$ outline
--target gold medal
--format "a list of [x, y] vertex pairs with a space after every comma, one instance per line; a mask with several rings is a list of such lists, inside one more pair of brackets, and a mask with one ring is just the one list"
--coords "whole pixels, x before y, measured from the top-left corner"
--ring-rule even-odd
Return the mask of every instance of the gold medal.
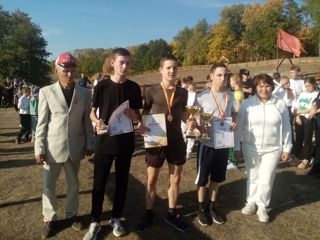
[[170, 123], [171, 121], [172, 123], [173, 117], [170, 113], [167, 117], [167, 119]]

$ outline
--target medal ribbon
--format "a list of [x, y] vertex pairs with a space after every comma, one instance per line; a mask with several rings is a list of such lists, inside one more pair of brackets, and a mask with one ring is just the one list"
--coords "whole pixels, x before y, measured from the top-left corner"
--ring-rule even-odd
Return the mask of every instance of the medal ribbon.
[[170, 98], [170, 100], [169, 100], [167, 91], [165, 87], [163, 82], [161, 82], [162, 89], [163, 89], [167, 104], [168, 108], [169, 114], [170, 115], [172, 116], [172, 112], [171, 110], [173, 103], [175, 93], [176, 89], [176, 84], [174, 90]]
[[224, 101], [224, 111], [222, 111], [222, 109], [217, 97], [216, 93], [211, 90], [211, 92], [212, 94], [217, 107], [220, 115], [221, 121], [223, 121], [225, 117], [225, 113], [227, 108], [228, 99], [226, 91], [223, 95]]

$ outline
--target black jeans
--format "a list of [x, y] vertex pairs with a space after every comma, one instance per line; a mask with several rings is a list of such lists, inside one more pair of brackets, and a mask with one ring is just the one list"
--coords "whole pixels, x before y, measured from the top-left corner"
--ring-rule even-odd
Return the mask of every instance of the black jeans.
[[94, 158], [94, 180], [92, 194], [92, 211], [91, 209], [92, 222], [100, 222], [105, 192], [105, 188], [110, 171], [112, 166], [113, 160], [115, 160], [115, 182], [116, 180], [112, 212], [112, 218], [120, 218], [124, 207], [127, 191], [129, 173], [132, 155], [133, 154], [125, 155], [118, 155], [96, 154]]
[[310, 161], [312, 157], [312, 138], [314, 129], [315, 121], [314, 119], [308, 119], [302, 116], [300, 116], [300, 117], [302, 121], [302, 125], [298, 125], [296, 122], [295, 125], [296, 139], [294, 148], [294, 152], [295, 156], [301, 159], [301, 160], [306, 159]]
[[31, 115], [29, 114], [19, 114], [20, 118], [20, 122], [21, 128], [20, 126], [20, 131], [17, 136], [17, 140], [20, 141], [23, 135], [26, 139], [29, 140], [29, 136], [31, 131]]

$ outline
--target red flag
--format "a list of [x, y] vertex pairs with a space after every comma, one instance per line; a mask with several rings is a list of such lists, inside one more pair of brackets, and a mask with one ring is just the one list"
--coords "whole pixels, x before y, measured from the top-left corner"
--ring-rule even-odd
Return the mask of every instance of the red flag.
[[286, 51], [292, 53], [297, 57], [300, 57], [302, 47], [300, 41], [297, 37], [294, 36], [289, 34], [281, 29], [278, 29], [277, 38], [277, 46], [284, 51]]

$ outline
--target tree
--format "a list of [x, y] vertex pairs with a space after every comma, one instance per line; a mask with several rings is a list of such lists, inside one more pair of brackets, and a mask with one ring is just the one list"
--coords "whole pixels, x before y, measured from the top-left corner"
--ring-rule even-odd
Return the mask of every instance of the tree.
[[287, 32], [291, 34], [295, 35], [299, 32], [300, 32], [303, 26], [303, 17], [302, 10], [297, 4], [294, 0], [286, 0], [283, 10], [282, 15], [282, 22], [278, 25], [282, 28]]
[[[49, 82], [49, 77], [50, 67], [46, 58], [50, 55], [45, 49], [47, 44], [42, 35], [42, 31], [39, 26], [33, 24], [27, 14], [20, 11], [16, 11], [10, 14], [10, 13], [2, 10], [0, 6], [0, 26], [1, 24], [0, 33], [0, 74], [4, 77], [8, 76], [13, 77], [18, 77], [23, 78], [30, 82], [37, 84], [43, 84]], [[3, 24], [5, 27], [1, 28]]]
[[187, 47], [190, 40], [192, 36], [192, 29], [186, 27], [182, 29], [174, 39], [172, 45], [172, 52], [173, 54], [178, 60], [179, 65], [183, 63], [186, 56], [187, 51]]
[[242, 34], [245, 30], [245, 26], [244, 25], [241, 21], [246, 7], [244, 4], [239, 4], [237, 5], [233, 5], [229, 7], [224, 7], [220, 15], [221, 19], [220, 23], [224, 24], [226, 27], [226, 33], [236, 40], [236, 44], [240, 42], [242, 38]]
[[208, 41], [210, 37], [210, 30], [209, 25], [205, 19], [201, 19], [195, 26], [192, 30], [192, 34], [190, 39], [186, 46], [185, 55], [183, 62], [184, 65], [194, 65], [205, 64], [207, 59], [207, 54], [209, 50], [208, 45]]
[[269, 59], [275, 57], [276, 47], [276, 35], [277, 29], [282, 20], [282, 12], [284, 4], [284, 0], [268, 0], [266, 4], [257, 4], [249, 5], [245, 10], [242, 20], [242, 22], [245, 26], [245, 30], [243, 33], [243, 38], [244, 42], [249, 48], [251, 52], [251, 62], [255, 57], [255, 60], [265, 59]]
[[303, 7], [305, 11], [309, 16], [312, 22], [311, 23], [314, 28], [315, 35], [317, 36], [318, 48], [318, 54], [320, 58], [320, 1], [316, 0], [304, 0], [304, 2]]

